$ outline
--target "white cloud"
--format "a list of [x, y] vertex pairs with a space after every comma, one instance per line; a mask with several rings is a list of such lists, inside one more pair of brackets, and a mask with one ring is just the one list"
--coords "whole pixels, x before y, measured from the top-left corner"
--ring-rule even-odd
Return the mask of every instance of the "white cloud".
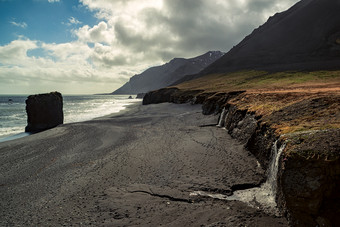
[[30, 50], [37, 48], [37, 42], [28, 40], [14, 40], [9, 44], [4, 46], [0, 46], [0, 63], [10, 65], [20, 65], [24, 64], [27, 56], [27, 51]]
[[77, 19], [73, 17], [70, 17], [69, 19], [69, 23], [70, 25], [74, 24], [75, 25], [82, 24], [82, 22], [81, 22]]
[[60, 0], [48, 0], [49, 3], [60, 2]]
[[85, 26], [74, 32], [82, 40], [88, 42], [100, 42], [113, 45], [125, 53], [130, 51], [130, 54], [143, 53], [147, 59], [161, 59], [165, 61], [177, 56], [181, 56], [188, 57], [200, 54], [209, 50], [220, 50], [227, 51], [255, 28], [263, 23], [271, 15], [278, 11], [285, 10], [298, 0], [288, 0], [284, 2], [277, 0], [218, 0], [214, 1], [194, 0], [146, 0], [142, 2], [137, 0], [118, 0], [114, 1], [106, 0], [81, 0], [81, 2], [91, 10], [95, 12], [97, 17], [104, 20], [94, 27]]
[[14, 26], [23, 28], [27, 28], [27, 24], [24, 22], [20, 22], [10, 21], [10, 24], [14, 25]]
[[[266, 21], [270, 15], [286, 9], [298, 0], [281, 1], [277, 0], [217, 0], [213, 1], [197, 0], [80, 0], [80, 2], [96, 15], [100, 22], [94, 26], [84, 25], [71, 31], [78, 40], [72, 42], [59, 44], [34, 41], [27, 39], [16, 40], [8, 44], [0, 47], [0, 91], [11, 87], [2, 84], [19, 84], [23, 90], [27, 87], [58, 90], [65, 93], [95, 93], [110, 92], [119, 87], [133, 75], [142, 71], [151, 66], [157, 65], [176, 57], [192, 57], [210, 50], [218, 50], [227, 51], [239, 42], [254, 29]], [[44, 54], [39, 57], [28, 55], [27, 53], [38, 49], [42, 50]], [[67, 22], [71, 25], [81, 25], [80, 21], [71, 16]], [[59, 2], [54, 0], [48, 2]]]
[[[0, 47], [0, 88], [3, 93], [10, 93], [19, 88], [21, 93], [27, 90], [28, 93], [47, 92], [52, 89], [61, 91], [64, 93], [89, 93], [110, 92], [116, 87], [120, 86], [127, 80], [129, 76], [141, 70], [141, 68], [129, 69], [120, 66], [126, 60], [120, 54], [114, 55], [111, 47], [100, 44], [96, 44], [94, 48], [90, 48], [86, 43], [77, 41], [71, 43], [51, 44], [25, 39], [13, 41], [6, 45]], [[29, 56], [27, 52], [38, 49], [42, 49], [45, 54], [41, 57]], [[123, 73], [116, 73], [111, 69], [111, 65], [116, 65], [116, 70]]]
[[113, 40], [112, 33], [112, 29], [108, 29], [108, 26], [106, 22], [102, 21], [97, 25], [93, 26], [92, 28], [87, 25], [86, 25], [82, 27], [78, 30], [74, 30], [74, 33], [78, 36], [79, 40], [86, 42], [94, 43], [98, 42], [109, 43]]

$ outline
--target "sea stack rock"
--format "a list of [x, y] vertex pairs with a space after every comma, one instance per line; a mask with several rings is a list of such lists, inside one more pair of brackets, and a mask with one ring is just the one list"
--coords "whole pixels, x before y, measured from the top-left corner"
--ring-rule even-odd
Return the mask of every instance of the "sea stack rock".
[[25, 132], [32, 132], [34, 133], [43, 131], [57, 126], [63, 123], [64, 118], [63, 115], [63, 99], [61, 93], [57, 92], [50, 92], [52, 93], [33, 95], [29, 96], [26, 101], [27, 122], [28, 124], [25, 129]]

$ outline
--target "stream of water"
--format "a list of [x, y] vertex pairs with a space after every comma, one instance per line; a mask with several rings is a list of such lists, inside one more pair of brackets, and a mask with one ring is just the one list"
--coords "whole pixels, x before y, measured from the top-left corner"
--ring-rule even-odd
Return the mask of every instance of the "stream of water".
[[217, 127], [224, 127], [224, 120], [225, 122], [227, 112], [225, 108], [223, 108], [222, 113], [221, 113], [219, 121]]

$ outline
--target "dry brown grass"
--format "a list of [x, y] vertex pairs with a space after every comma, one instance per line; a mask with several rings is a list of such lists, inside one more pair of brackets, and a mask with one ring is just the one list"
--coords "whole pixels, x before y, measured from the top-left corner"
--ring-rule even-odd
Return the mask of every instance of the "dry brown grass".
[[242, 71], [240, 72], [222, 74], [212, 74], [191, 81], [185, 82], [176, 86], [180, 89], [198, 90], [202, 89], [208, 92], [227, 92], [235, 90], [260, 91], [265, 92], [269, 90], [274, 90], [277, 92], [281, 90], [293, 90], [304, 89], [309, 90], [334, 87], [339, 90], [340, 84], [340, 71], [327, 71], [305, 72], [284, 72], [270, 73], [262, 71]]

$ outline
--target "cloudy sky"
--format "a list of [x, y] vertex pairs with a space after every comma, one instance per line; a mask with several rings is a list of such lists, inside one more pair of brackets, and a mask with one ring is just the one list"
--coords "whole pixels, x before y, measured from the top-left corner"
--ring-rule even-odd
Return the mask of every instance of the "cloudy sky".
[[277, 12], [284, 11], [299, 1], [296, 0], [162, 0], [0, 0], [0, 94], [33, 94], [57, 90], [65, 94], [87, 94], [111, 92], [123, 85], [130, 77], [143, 71], [149, 67], [165, 63], [175, 57], [193, 57], [204, 53], [210, 50], [220, 50], [226, 52], [240, 41], [254, 29], [265, 22], [269, 17]]

